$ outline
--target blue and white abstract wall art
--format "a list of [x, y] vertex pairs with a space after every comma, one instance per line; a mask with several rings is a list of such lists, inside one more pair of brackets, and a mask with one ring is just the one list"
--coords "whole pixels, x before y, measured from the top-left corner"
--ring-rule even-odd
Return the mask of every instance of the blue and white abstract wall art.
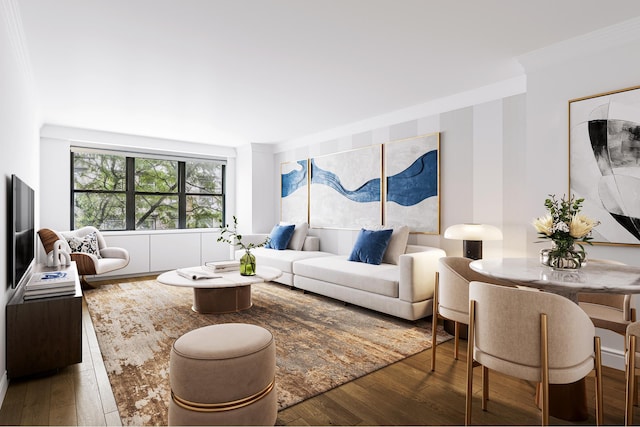
[[310, 226], [318, 228], [329, 228], [352, 229], [357, 230], [363, 227], [373, 227], [381, 225], [381, 196], [382, 149], [380, 145], [373, 145], [363, 148], [317, 157], [311, 159], [310, 213]]
[[308, 159], [292, 162], [286, 162], [281, 164], [281, 221], [286, 222], [295, 223], [308, 222], [309, 209], [308, 208], [309, 204]]
[[569, 101], [569, 192], [578, 198], [585, 198], [582, 213], [601, 222], [592, 232], [593, 243], [627, 245], [640, 245], [640, 86]]
[[440, 230], [439, 151], [439, 132], [411, 138], [389, 142], [384, 145], [384, 157], [386, 186], [384, 210], [384, 225], [391, 227], [405, 225], [410, 227], [411, 232], [430, 234], [439, 234]]

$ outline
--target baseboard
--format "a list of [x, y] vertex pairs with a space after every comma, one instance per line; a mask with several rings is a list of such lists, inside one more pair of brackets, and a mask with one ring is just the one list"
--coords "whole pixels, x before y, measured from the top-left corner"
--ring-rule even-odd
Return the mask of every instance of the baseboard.
[[9, 383], [7, 373], [6, 369], [0, 380], [0, 406], [1, 408], [5, 397], [8, 390]]
[[602, 361], [602, 365], [605, 366], [624, 371], [625, 369], [625, 358], [623, 352], [618, 349], [610, 348], [606, 347], [602, 347], [601, 350]]

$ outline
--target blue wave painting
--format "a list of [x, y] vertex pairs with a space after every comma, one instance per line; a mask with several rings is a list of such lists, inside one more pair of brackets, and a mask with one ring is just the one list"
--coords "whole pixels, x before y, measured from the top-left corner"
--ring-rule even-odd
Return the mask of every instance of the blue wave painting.
[[438, 161], [437, 150], [433, 150], [426, 153], [417, 159], [405, 170], [397, 174], [387, 178], [387, 201], [391, 201], [403, 206], [413, 206], [430, 197], [437, 196], [438, 192]]
[[337, 175], [329, 171], [324, 170], [316, 165], [313, 158], [311, 161], [311, 184], [318, 184], [328, 186], [350, 200], [361, 203], [376, 202], [380, 202], [380, 178], [371, 179], [356, 189], [354, 190], [348, 190], [341, 184], [340, 179]]
[[281, 197], [284, 198], [292, 194], [297, 190], [306, 186], [307, 184], [307, 177], [308, 171], [307, 160], [301, 160], [296, 162], [301, 166], [301, 169], [297, 169], [287, 173], [281, 175]]

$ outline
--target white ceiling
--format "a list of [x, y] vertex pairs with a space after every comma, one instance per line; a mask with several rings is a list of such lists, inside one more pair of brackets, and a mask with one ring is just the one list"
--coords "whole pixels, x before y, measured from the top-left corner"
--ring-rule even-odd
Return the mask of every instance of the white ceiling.
[[230, 146], [251, 142], [283, 142], [521, 75], [522, 71], [516, 56], [639, 16], [639, 0], [275, 0], [18, 0], [44, 123]]

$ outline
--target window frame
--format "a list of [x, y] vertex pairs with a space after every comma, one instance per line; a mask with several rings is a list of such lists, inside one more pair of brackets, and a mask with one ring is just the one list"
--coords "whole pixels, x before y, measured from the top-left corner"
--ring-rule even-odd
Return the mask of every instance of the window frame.
[[[73, 147], [70, 151], [70, 229], [75, 230], [75, 194], [94, 194], [125, 195], [125, 228], [109, 230], [107, 231], [150, 231], [146, 229], [136, 229], [136, 195], [142, 195], [163, 196], [178, 196], [178, 227], [162, 229], [163, 230], [186, 230], [209, 229], [218, 228], [215, 224], [210, 228], [187, 228], [187, 197], [192, 196], [200, 196], [221, 198], [221, 222], [225, 224], [226, 212], [226, 173], [227, 161], [217, 158], [173, 156], [146, 153], [135, 153], [112, 150], [100, 150], [84, 149], [80, 147]], [[74, 159], [76, 154], [91, 153], [107, 155], [121, 156], [125, 158], [125, 190], [84, 190], [75, 188]], [[135, 190], [135, 159], [157, 159], [178, 162], [178, 188], [176, 193], [139, 191]], [[210, 162], [218, 164], [222, 169], [221, 173], [220, 192], [207, 193], [201, 192], [195, 193], [186, 191], [186, 170], [188, 161], [201, 162]]]

